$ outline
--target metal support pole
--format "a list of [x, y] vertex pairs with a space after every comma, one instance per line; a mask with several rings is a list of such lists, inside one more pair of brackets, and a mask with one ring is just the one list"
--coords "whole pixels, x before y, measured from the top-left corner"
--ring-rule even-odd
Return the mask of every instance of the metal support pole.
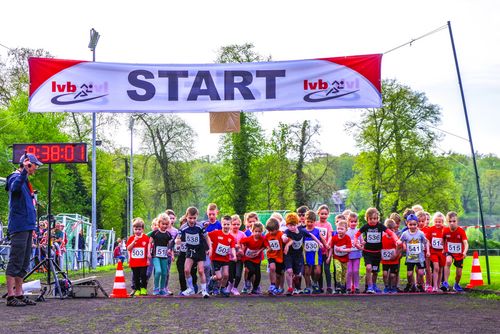
[[133, 162], [133, 132], [134, 120], [133, 115], [130, 120], [130, 153], [129, 186], [129, 194], [130, 198], [129, 203], [129, 212], [130, 222], [129, 220], [130, 228], [130, 234], [128, 235], [132, 236], [133, 234], [133, 229], [132, 222], [134, 218], [133, 213], [133, 193], [134, 193], [133, 189], [134, 185]]
[[[92, 269], [95, 269], [97, 265], [97, 253], [96, 249], [97, 245], [97, 231], [96, 202], [97, 183], [96, 176], [96, 113], [92, 111], [92, 182], [92, 218], [91, 216], [92, 228], [91, 263]], [[95, 62], [95, 48], [91, 51], [93, 51], [93, 62]]]
[[451, 25], [450, 21], [447, 22], [453, 51], [456, 68], [460, 90], [461, 96], [469, 139], [475, 173], [478, 199], [480, 217], [482, 228], [486, 262], [487, 274], [487, 281], [489, 286], [491, 284], [490, 279], [490, 272], [488, 252], [486, 233], [483, 215], [482, 204], [482, 199], [480, 185], [480, 181], [472, 138], [471, 133], [465, 99], [461, 78], [457, 56], [453, 37]]

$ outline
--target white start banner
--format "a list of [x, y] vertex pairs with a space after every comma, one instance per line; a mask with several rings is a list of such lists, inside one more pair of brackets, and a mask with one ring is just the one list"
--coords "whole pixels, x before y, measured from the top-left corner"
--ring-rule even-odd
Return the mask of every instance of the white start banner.
[[280, 110], [298, 110], [348, 108], [381, 108], [381, 54], [289, 61], [224, 64], [127, 64], [94, 62], [45, 58], [29, 58], [30, 86], [29, 111], [34, 112], [171, 112], [180, 113], [237, 111], [248, 112]]

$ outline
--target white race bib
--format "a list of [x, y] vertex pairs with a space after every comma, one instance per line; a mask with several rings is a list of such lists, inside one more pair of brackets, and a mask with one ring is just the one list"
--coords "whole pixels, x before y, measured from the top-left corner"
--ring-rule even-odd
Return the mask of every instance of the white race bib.
[[306, 252], [317, 252], [318, 250], [318, 244], [313, 240], [306, 240], [304, 243], [304, 247]]
[[247, 248], [245, 252], [245, 256], [249, 258], [255, 258], [259, 253], [259, 251], [257, 250], [252, 250], [248, 248]]
[[186, 242], [181, 242], [179, 249], [180, 252], [186, 252], [187, 250]]
[[133, 248], [131, 252], [131, 258], [134, 259], [141, 259], [145, 258], [145, 248], [143, 247], [139, 247], [141, 248]]
[[382, 233], [380, 232], [367, 232], [367, 238], [366, 242], [369, 243], [380, 243], [381, 241], [381, 237]]
[[[348, 253], [338, 249], [339, 248], [334, 248], [334, 254], [337, 256], [341, 257], [347, 255]], [[345, 246], [342, 246], [341, 249], [345, 249]]]
[[462, 243], [452, 243], [448, 242], [447, 245], [447, 251], [452, 254], [457, 254], [462, 253]]
[[407, 251], [409, 255], [417, 255], [421, 253], [421, 248], [422, 250], [421, 243], [416, 243], [418, 244], [408, 244]]
[[299, 239], [301, 240], [294, 240], [292, 243], [292, 248], [296, 250], [298, 250], [302, 247], [303, 241], [303, 239]]
[[443, 240], [444, 239], [440, 238], [433, 237], [432, 240], [432, 248], [437, 249], [443, 249]]
[[391, 260], [391, 259], [395, 254], [396, 249], [382, 249], [381, 254], [381, 259], [384, 260]]
[[200, 244], [200, 239], [199, 234], [190, 234], [186, 233], [185, 237], [186, 241], [187, 244], [191, 245], [195, 245], [195, 246]]
[[221, 256], [225, 256], [228, 255], [230, 247], [225, 245], [223, 245], [219, 243], [216, 248], [215, 253]]
[[317, 227], [319, 231], [321, 236], [326, 239], [327, 237], [327, 228], [319, 227]]
[[157, 246], [155, 256], [159, 258], [167, 258], [168, 256], [168, 247], [164, 246]]
[[273, 239], [275, 240], [269, 240], [269, 243], [271, 250], [275, 251], [279, 251], [280, 249], [280, 245], [279, 240]]

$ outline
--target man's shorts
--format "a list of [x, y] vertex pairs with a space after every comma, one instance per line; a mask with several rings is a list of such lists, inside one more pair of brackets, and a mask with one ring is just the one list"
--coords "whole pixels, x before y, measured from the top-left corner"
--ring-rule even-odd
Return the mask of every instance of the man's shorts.
[[435, 262], [439, 263], [439, 267], [444, 267], [446, 263], [446, 255], [441, 252], [439, 253], [431, 253], [430, 257], [430, 261], [434, 263]]
[[31, 257], [32, 249], [32, 231], [23, 231], [21, 232], [17, 232], [10, 235], [11, 245], [9, 260], [6, 271], [6, 275], [14, 277], [23, 277], [27, 274], [27, 270], [29, 267]]
[[269, 264], [273, 263], [275, 264], [276, 272], [276, 273], [280, 274], [284, 272], [285, 267], [283, 262], [280, 262], [282, 263], [276, 262], [276, 260], [272, 258], [267, 260]]
[[381, 253], [379, 252], [375, 253], [363, 251], [363, 256], [365, 264], [365, 266], [369, 264], [372, 266], [372, 272], [379, 272], [379, 268], [381, 259]]
[[400, 265], [398, 264], [382, 264], [383, 270], [384, 271], [388, 271], [392, 274], [396, 274], [400, 272], [399, 271]]
[[456, 259], [452, 254], [448, 253], [445, 255], [452, 257], [454, 266], [457, 268], [463, 268], [463, 259], [459, 260]]
[[218, 271], [219, 271], [225, 266], [229, 266], [229, 262], [215, 261], [216, 260], [212, 261], [212, 265], [215, 272]]
[[292, 255], [288, 254], [284, 256], [284, 263], [286, 270], [291, 269], [292, 269], [294, 275], [301, 275], [303, 271], [304, 265], [304, 259], [302, 254]]
[[408, 271], [413, 271], [415, 267], [416, 266], [418, 270], [425, 269], [425, 263], [410, 263], [406, 262], [407, 270]]

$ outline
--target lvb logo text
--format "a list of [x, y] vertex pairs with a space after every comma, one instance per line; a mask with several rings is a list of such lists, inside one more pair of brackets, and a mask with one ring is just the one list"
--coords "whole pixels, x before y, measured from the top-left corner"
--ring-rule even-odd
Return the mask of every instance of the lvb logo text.
[[315, 81], [303, 80], [303, 87], [305, 92], [309, 92], [303, 97], [304, 101], [309, 102], [320, 102], [338, 98], [355, 93], [355, 92], [359, 91], [359, 83], [358, 79], [350, 81], [344, 80], [334, 80], [331, 82], [323, 79], [319, 79]]
[[78, 85], [69, 81], [61, 83], [60, 82], [52, 81], [51, 84], [51, 89], [52, 93], [62, 93], [55, 96], [51, 99], [51, 103], [58, 105], [66, 105], [80, 103], [88, 101], [97, 99], [108, 95], [108, 84], [109, 83], [105, 82], [101, 84], [85, 83]]

